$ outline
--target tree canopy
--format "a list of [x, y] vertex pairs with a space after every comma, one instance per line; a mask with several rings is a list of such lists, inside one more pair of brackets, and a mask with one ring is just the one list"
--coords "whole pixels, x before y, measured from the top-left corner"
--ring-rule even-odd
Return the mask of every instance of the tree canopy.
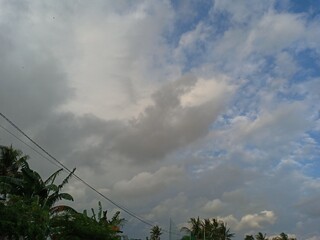
[[23, 155], [21, 151], [13, 149], [12, 147], [0, 146], [0, 195], [1, 199], [0, 204], [0, 239], [46, 239], [49, 237], [52, 239], [109, 239], [107, 240], [119, 239], [120, 229], [124, 222], [124, 218], [120, 218], [120, 212], [116, 212], [109, 221], [107, 218], [107, 211], [103, 211], [100, 201], [99, 204], [98, 219], [92, 208], [92, 216], [88, 216], [86, 212], [80, 213], [67, 205], [56, 205], [61, 200], [73, 201], [74, 199], [69, 193], [61, 192], [63, 188], [68, 182], [74, 173], [75, 169], [59, 184], [55, 183], [57, 177], [64, 169], [58, 170], [50, 175], [46, 180], [43, 180], [39, 173], [32, 169], [27, 162], [29, 156]]
[[[69, 239], [80, 240], [84, 239], [109, 240], [120, 240], [122, 232], [121, 229], [125, 223], [125, 219], [120, 217], [120, 211], [115, 212], [109, 219], [107, 216], [107, 211], [102, 208], [101, 202], [98, 202], [98, 211], [92, 208], [90, 216], [86, 209], [81, 213], [67, 205], [62, 205], [58, 204], [60, 200], [74, 201], [73, 197], [68, 193], [62, 191], [64, 187], [72, 177], [75, 170], [74, 168], [60, 184], [56, 184], [57, 176], [63, 172], [63, 168], [52, 173], [47, 179], [43, 180], [40, 174], [31, 168], [28, 163], [28, 156], [10, 146], [0, 146], [0, 239], [54, 239]], [[230, 229], [226, 223], [221, 220], [214, 218], [201, 219], [198, 217], [189, 219], [189, 226], [181, 228], [182, 232], [187, 234], [181, 238], [185, 240], [232, 240], [235, 235]], [[268, 238], [265, 233], [258, 232], [256, 235], [246, 235], [243, 240], [297, 240], [282, 232], [277, 236], [272, 238]], [[150, 240], [160, 240], [163, 230], [157, 224], [150, 229]]]

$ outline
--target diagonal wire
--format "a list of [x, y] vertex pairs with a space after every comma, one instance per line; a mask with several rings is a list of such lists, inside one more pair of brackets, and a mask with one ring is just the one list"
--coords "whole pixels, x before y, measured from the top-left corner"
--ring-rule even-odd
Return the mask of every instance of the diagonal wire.
[[0, 116], [3, 118], [11, 125], [29, 140], [45, 153], [60, 166], [66, 170], [74, 176], [74, 177], [100, 196], [105, 199], [131, 216], [148, 225], [152, 227], [155, 225], [143, 219], [126, 208], [121, 206], [100, 192], [84, 180], [74, 173], [66, 166], [58, 160], [48, 152], [36, 142], [31, 138], [15, 124], [3, 114], [0, 111]]
[[6, 132], [27, 146], [42, 157], [49, 161], [52, 164], [59, 168], [62, 166], [59, 166], [56, 162], [52, 161], [53, 160], [49, 158], [36, 149], [34, 148], [29, 144], [21, 139], [16, 135], [0, 124], [0, 128], [1, 128]]
[[[1, 128], [14, 137], [29, 147], [36, 152], [41, 156], [53, 164], [58, 167], [62, 167], [63, 168], [73, 175], [77, 180], [81, 182], [93, 191], [100, 196], [125, 212], [136, 219], [145, 224], [152, 227], [156, 225], [143, 219], [143, 218], [134, 213], [128, 209], [118, 204], [114, 201], [109, 198], [95, 188], [84, 180], [74, 173], [66, 166], [58, 160], [31, 138], [14, 123], [8, 118], [3, 114], [0, 111], [0, 116], [3, 118], [11, 125], [30, 141], [51, 158], [47, 157], [31, 146], [19, 138], [14, 134], [4, 127], [0, 125]], [[163, 229], [161, 230], [164, 232], [174, 234], [178, 236], [181, 236], [181, 234]]]

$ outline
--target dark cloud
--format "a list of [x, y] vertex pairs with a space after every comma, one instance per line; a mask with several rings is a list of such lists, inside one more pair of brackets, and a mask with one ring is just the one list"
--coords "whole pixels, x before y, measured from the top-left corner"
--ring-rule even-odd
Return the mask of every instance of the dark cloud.
[[53, 117], [44, 124], [42, 128], [39, 128], [35, 139], [40, 142], [48, 149], [49, 149], [59, 157], [63, 157], [65, 162], [66, 160], [70, 166], [89, 166], [96, 170], [99, 169], [101, 162], [107, 161], [107, 160], [110, 155], [110, 151], [113, 141], [124, 128], [123, 124], [118, 121], [106, 121], [89, 114], [82, 116], [77, 116], [71, 113], [62, 113]]
[[142, 162], [155, 159], [161, 159], [169, 153], [179, 148], [184, 147], [208, 133], [210, 126], [218, 116], [225, 99], [219, 99], [216, 101], [210, 101], [197, 106], [185, 107], [181, 105], [180, 99], [183, 94], [191, 91], [198, 80], [191, 76], [187, 76], [165, 86], [156, 92], [153, 96], [154, 104], [146, 108], [144, 112], [137, 118], [131, 121], [126, 129], [120, 136], [116, 142], [114, 149], [120, 153], [124, 154], [128, 157], [136, 160]]

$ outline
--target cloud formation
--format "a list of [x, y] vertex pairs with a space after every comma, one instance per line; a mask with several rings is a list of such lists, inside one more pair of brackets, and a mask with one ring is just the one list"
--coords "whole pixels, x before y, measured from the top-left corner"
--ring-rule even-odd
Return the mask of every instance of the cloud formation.
[[[210, 125], [213, 123], [224, 106], [228, 97], [224, 97], [230, 91], [226, 85], [220, 86], [211, 80], [213, 85], [219, 90], [219, 93], [210, 92], [210, 95], [204, 92], [209, 90], [194, 77], [187, 76], [165, 86], [153, 94], [152, 98], [154, 103], [145, 109], [143, 113], [138, 117], [130, 121], [128, 126], [115, 145], [115, 150], [132, 158], [138, 161], [149, 161], [153, 159], [161, 159], [174, 150], [186, 146], [199, 138], [209, 132]], [[211, 97], [208, 99], [201, 99], [205, 94]], [[217, 89], [211, 88], [214, 92]]]
[[[31, 0], [22, 2], [0, 1], [0, 110], [21, 127], [45, 148], [69, 167], [77, 167], [78, 174], [111, 198], [149, 220], [166, 227], [169, 216], [180, 226], [186, 223], [190, 217], [218, 217], [228, 222], [238, 239], [243, 239], [243, 234], [261, 231], [271, 236], [283, 231], [303, 239], [318, 239], [320, 235], [318, 228], [320, 221], [318, 203], [320, 194], [319, 169], [320, 138], [319, 103], [319, 55], [320, 51], [319, 8], [318, 3], [290, 1], [279, 2], [271, 1], [190, 1], [186, 2], [166, 1], [73, 1], [64, 2], [50, 1], [41, 2]], [[32, 165], [46, 176], [56, 168], [10, 135], [0, 129], [0, 144], [12, 144], [30, 155]], [[67, 188], [77, 199], [77, 209], [95, 207], [99, 198], [75, 181]], [[126, 230], [130, 237], [145, 238], [150, 230], [141, 223], [125, 215], [130, 221]], [[14, 131], [2, 118], [0, 124]], [[115, 207], [106, 202], [104, 206], [112, 211]]]

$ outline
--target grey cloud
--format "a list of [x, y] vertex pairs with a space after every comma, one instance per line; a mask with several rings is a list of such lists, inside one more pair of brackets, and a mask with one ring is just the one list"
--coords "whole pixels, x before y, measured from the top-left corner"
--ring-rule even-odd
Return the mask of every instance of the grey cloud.
[[19, 125], [25, 127], [33, 126], [38, 123], [43, 119], [49, 116], [56, 107], [67, 100], [73, 94], [67, 83], [67, 78], [64, 70], [61, 64], [50, 49], [50, 47], [37, 40], [37, 38], [27, 24], [29, 7], [24, 4], [14, 4], [17, 3], [13, 1], [2, 8], [2, 17], [8, 21], [0, 21], [0, 51], [1, 55], [0, 64], [0, 70], [1, 74], [0, 79], [1, 84], [0, 93], [0, 110], [9, 117], [16, 120]]
[[174, 216], [176, 220], [177, 219], [180, 219], [189, 213], [189, 206], [188, 208], [189, 202], [188, 204], [189, 199], [188, 198], [184, 192], [180, 192], [171, 198], [168, 198], [160, 202], [159, 204], [152, 208], [149, 214], [145, 215], [145, 218], [151, 220], [155, 220], [160, 218], [158, 217], [165, 218], [168, 216]]
[[38, 132], [35, 137], [37, 141], [41, 142], [45, 148], [49, 149], [58, 157], [64, 157], [64, 161], [68, 161], [68, 165], [79, 166], [89, 166], [97, 170], [99, 169], [101, 163], [107, 160], [110, 155], [109, 151], [110, 151], [113, 139], [123, 130], [123, 123], [116, 121], [105, 121], [92, 115], [77, 116], [71, 113], [62, 113], [52, 117], [44, 124], [42, 124], [43, 128], [38, 128]]
[[317, 194], [312, 196], [310, 196], [306, 197], [296, 204], [296, 206], [301, 212], [302, 213], [311, 218], [320, 218], [320, 208], [319, 204], [320, 200], [320, 193]]
[[[53, 58], [45, 59], [40, 59], [43, 57], [29, 52], [25, 55], [18, 55], [16, 60], [11, 61], [5, 61], [0, 67], [1, 77], [0, 100], [0, 107], [5, 115], [6, 114], [10, 117], [17, 120], [20, 125], [27, 127], [36, 123], [41, 119], [48, 117], [53, 110], [60, 104], [67, 100], [70, 96], [71, 92], [67, 85], [65, 76], [57, 61]], [[17, 59], [19, 63], [15, 63]]]
[[[209, 199], [220, 198], [224, 193], [234, 191], [238, 189], [242, 189], [246, 183], [251, 181], [255, 175], [252, 171], [248, 170], [244, 170], [236, 166], [229, 163], [224, 163], [212, 169], [208, 169], [198, 177], [192, 180], [187, 187], [189, 190], [191, 196], [201, 196], [205, 197]], [[200, 186], [208, 186], [205, 190]]]
[[134, 163], [140, 163], [162, 158], [168, 154], [195, 141], [201, 137], [208, 133], [210, 125], [214, 122], [225, 102], [225, 98], [221, 99], [219, 94], [219, 98], [194, 106], [185, 107], [180, 104], [180, 97], [184, 94], [190, 92], [194, 87], [197, 81], [196, 77], [186, 76], [173, 83], [166, 85], [153, 95], [154, 105], [150, 106], [137, 118], [127, 124], [123, 121], [119, 120], [103, 120], [91, 115], [77, 116], [71, 113], [60, 113], [56, 115], [52, 115], [49, 120], [37, 127], [36, 139], [41, 142], [54, 153], [64, 157], [70, 164], [84, 166], [90, 166], [98, 170], [101, 163], [105, 161], [121, 161], [134, 160]]
[[[239, 91], [233, 103], [229, 105], [227, 118], [219, 118], [226, 105], [227, 93], [202, 104], [188, 106], [181, 104], [181, 97], [195, 89], [199, 79], [189, 76], [168, 84], [157, 90], [161, 83], [154, 80], [167, 81], [180, 73], [180, 69], [188, 67], [175, 65], [170, 48], [164, 40], [162, 35], [174, 18], [169, 4], [140, 2], [135, 4], [117, 1], [94, 1], [89, 4], [77, 1], [36, 3], [36, 1], [3, 1], [0, 16], [0, 109], [33, 136], [46, 149], [69, 167], [77, 167], [77, 173], [108, 196], [135, 212], [166, 226], [168, 216], [173, 215], [177, 223], [185, 222], [190, 217], [197, 217], [200, 211], [208, 203], [206, 211], [200, 212], [204, 217], [217, 217], [212, 215], [216, 214], [239, 223], [244, 216], [243, 229], [248, 230], [247, 226], [255, 227], [250, 222], [260, 221], [262, 229], [273, 231], [295, 230], [309, 234], [318, 235], [319, 217], [319, 189], [308, 187], [308, 183], [318, 187], [318, 179], [307, 178], [307, 169], [301, 169], [296, 146], [307, 146], [300, 140], [316, 123], [312, 122], [317, 116], [319, 89], [318, 79], [298, 84], [284, 80], [278, 83], [271, 73], [262, 72], [267, 64], [263, 54], [275, 53], [282, 72], [273, 71], [283, 78], [290, 77], [300, 67], [291, 51], [291, 47], [317, 49], [319, 44], [314, 41], [319, 34], [317, 23], [306, 22], [297, 15], [265, 12], [271, 3], [249, 2], [250, 9], [239, 3], [231, 4], [226, 1], [215, 1], [216, 11], [228, 12], [233, 22], [225, 28], [223, 33], [212, 36], [216, 30], [210, 20], [202, 22], [201, 36], [195, 30], [190, 36], [197, 40], [209, 31], [203, 42], [206, 56], [199, 56], [206, 64], [193, 71], [209, 78], [214, 70], [226, 71], [239, 85]], [[96, 207], [98, 197], [79, 183], [71, 182], [67, 190], [75, 195], [78, 209]], [[76, 115], [77, 109], [70, 107], [70, 112], [62, 112], [60, 107], [71, 99], [79, 103], [79, 108], [85, 112], [94, 112], [95, 104], [101, 106], [95, 113], [106, 111], [108, 119], [118, 119], [113, 121], [99, 118], [93, 115]], [[278, 93], [284, 86], [287, 92], [299, 91], [307, 99], [279, 104]], [[118, 111], [124, 113], [122, 119], [137, 113], [147, 104], [150, 91], [156, 91], [152, 97], [153, 103], [131, 122], [120, 120], [106, 102], [113, 104]], [[47, 162], [31, 153], [33, 167], [47, 173], [52, 172]], [[75, 98], [69, 84], [79, 82], [78, 76], [89, 85], [94, 85], [93, 92], [86, 88], [75, 90]], [[277, 224], [272, 226], [260, 218], [264, 210], [272, 211], [277, 217]], [[124, 105], [140, 102], [142, 97], [146, 101], [129, 115]], [[278, 26], [287, 38], [272, 38], [278, 34], [265, 37], [265, 32], [274, 31]], [[119, 87], [112, 88], [113, 84], [124, 85], [126, 101], [118, 101]], [[300, 33], [307, 32], [306, 42], [298, 42], [305, 37], [297, 36], [291, 24], [296, 23]], [[75, 43], [87, 38], [91, 32], [99, 41]], [[138, 224], [132, 222], [132, 235], [137, 234]], [[193, 9], [182, 9], [185, 17], [193, 13]], [[91, 102], [86, 98], [95, 94], [101, 96]], [[299, 156], [303, 164], [307, 155], [303, 151]], [[110, 42], [104, 41], [114, 34], [119, 35]], [[88, 51], [92, 58], [81, 59]], [[309, 158], [315, 158], [317, 151], [312, 151]], [[73, 30], [82, 34], [70, 36]], [[279, 54], [284, 48], [289, 55]], [[1, 140], [8, 140], [0, 131]], [[158, 186], [161, 190], [158, 195], [154, 192]], [[195, 46], [186, 46], [188, 52]], [[110, 14], [116, 17], [110, 22]], [[219, 68], [224, 64], [229, 65], [223, 69]], [[219, 122], [211, 128], [218, 118]], [[124, 31], [119, 34], [119, 27]], [[251, 33], [251, 43], [248, 38]], [[109, 208], [114, 207], [104, 203]]]
[[163, 167], [158, 170], [154, 173], [146, 172], [142, 172], [138, 174], [129, 180], [123, 180], [118, 182], [114, 184], [114, 191], [121, 196], [126, 198], [131, 197], [138, 198], [142, 198], [146, 199], [149, 196], [154, 196], [161, 193], [170, 185], [182, 180], [184, 171], [183, 169], [176, 166], [172, 166], [168, 167]]
[[226, 99], [219, 99], [215, 101], [210, 101], [198, 106], [186, 107], [182, 107], [180, 101], [180, 97], [185, 93], [190, 91], [197, 81], [195, 77], [187, 76], [162, 88], [153, 95], [154, 105], [149, 107], [137, 118], [130, 122], [127, 128], [119, 138], [115, 145], [114, 150], [138, 161], [143, 162], [154, 159], [161, 159], [169, 153], [179, 148], [186, 146], [209, 132], [209, 127], [218, 116], [223, 105]]

